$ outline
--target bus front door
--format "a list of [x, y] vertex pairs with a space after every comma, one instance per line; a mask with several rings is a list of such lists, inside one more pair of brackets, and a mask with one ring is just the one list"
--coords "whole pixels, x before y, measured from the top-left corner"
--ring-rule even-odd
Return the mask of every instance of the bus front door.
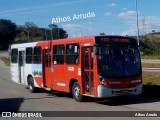
[[51, 87], [51, 76], [50, 78], [51, 71], [50, 73], [51, 69], [50, 71], [51, 65], [50, 61], [51, 63], [50, 58], [51, 60], [50, 54], [50, 50], [48, 49], [44, 49], [43, 52], [43, 64], [42, 62], [43, 68], [43, 83], [44, 87]]
[[19, 79], [19, 83], [22, 83], [23, 85], [24, 81], [24, 51], [19, 51], [18, 56], [18, 65]]
[[82, 62], [83, 62], [82, 67], [83, 71], [82, 69], [83, 77], [83, 86], [84, 90], [83, 92], [88, 95], [94, 95], [94, 85], [93, 70], [93, 47], [84, 47], [83, 50], [82, 55], [83, 53]]

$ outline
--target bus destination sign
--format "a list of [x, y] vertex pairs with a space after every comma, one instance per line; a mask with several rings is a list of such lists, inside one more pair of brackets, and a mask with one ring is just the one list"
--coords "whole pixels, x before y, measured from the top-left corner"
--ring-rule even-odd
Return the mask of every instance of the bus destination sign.
[[103, 37], [105, 36], [101, 37], [103, 36], [97, 36], [99, 37], [95, 37], [95, 43], [98, 44], [118, 44], [122, 43], [131, 44], [131, 43], [135, 44], [136, 42], [137, 41], [131, 38], [123, 37], [113, 37], [107, 36]]

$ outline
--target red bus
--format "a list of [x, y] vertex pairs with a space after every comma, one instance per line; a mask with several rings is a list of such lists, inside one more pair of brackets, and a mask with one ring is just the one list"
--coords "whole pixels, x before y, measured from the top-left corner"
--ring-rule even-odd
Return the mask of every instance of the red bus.
[[83, 96], [90, 96], [98, 98], [113, 97], [117, 96], [130, 95], [137, 95], [142, 93], [142, 74], [139, 47], [136, 40], [132, 38], [121, 36], [116, 36], [105, 35], [101, 36], [91, 36], [75, 38], [70, 38], [57, 40], [45, 41], [17, 44], [11, 44], [11, 68], [12, 80], [20, 84], [27, 85], [31, 92], [36, 92], [37, 88], [45, 88], [49, 90], [54, 90], [72, 93], [73, 97], [76, 101], [82, 101]]

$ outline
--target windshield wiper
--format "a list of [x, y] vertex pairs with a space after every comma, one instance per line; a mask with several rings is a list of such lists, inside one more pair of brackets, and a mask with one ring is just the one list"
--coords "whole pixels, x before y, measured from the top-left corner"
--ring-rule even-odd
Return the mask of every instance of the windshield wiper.
[[127, 55], [129, 50], [131, 46], [132, 45], [129, 45], [126, 52], [125, 57], [126, 59], [126, 55]]

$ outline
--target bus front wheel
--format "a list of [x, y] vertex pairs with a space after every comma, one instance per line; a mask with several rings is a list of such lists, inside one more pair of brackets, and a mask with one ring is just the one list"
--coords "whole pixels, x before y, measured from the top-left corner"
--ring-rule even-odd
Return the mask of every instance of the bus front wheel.
[[36, 92], [36, 87], [35, 89], [33, 78], [31, 77], [29, 77], [28, 82], [28, 87], [31, 93], [32, 91], [32, 93]]
[[79, 102], [83, 102], [82, 101], [83, 96], [82, 96], [80, 91], [80, 87], [78, 83], [79, 82], [75, 82], [72, 87], [72, 94], [74, 99]]

